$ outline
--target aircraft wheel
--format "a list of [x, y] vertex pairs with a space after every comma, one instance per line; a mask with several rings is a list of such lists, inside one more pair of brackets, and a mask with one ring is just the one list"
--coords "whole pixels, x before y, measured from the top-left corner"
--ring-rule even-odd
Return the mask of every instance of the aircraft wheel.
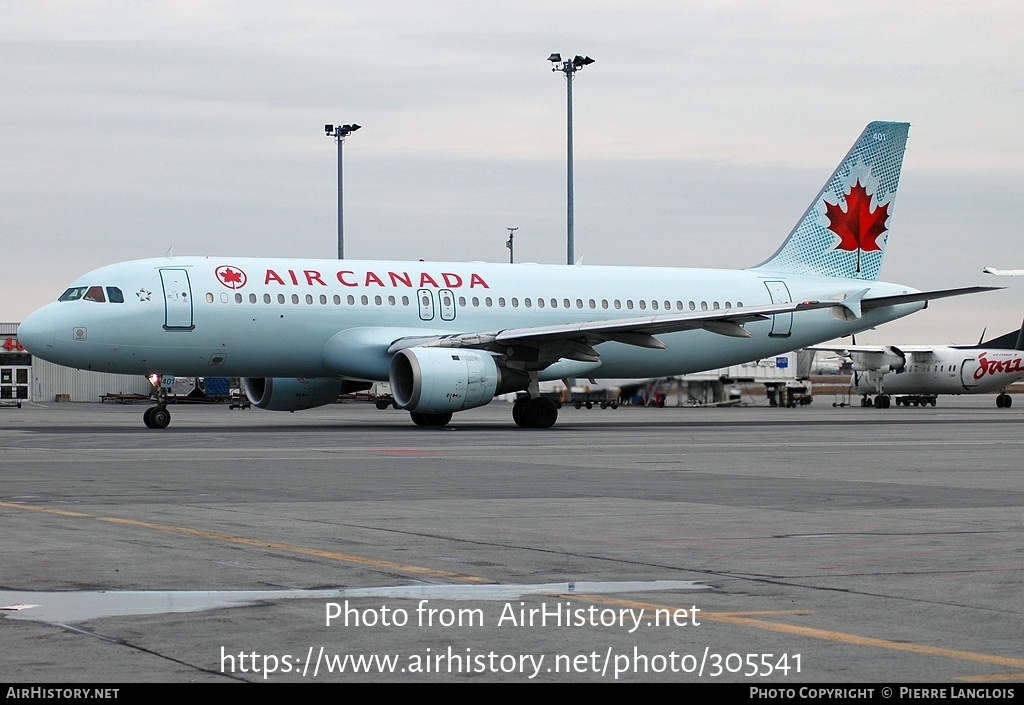
[[524, 396], [517, 398], [513, 405], [512, 412], [513, 419], [517, 426], [522, 427], [529, 427], [526, 412], [526, 408], [530, 400], [529, 397]]
[[155, 429], [164, 429], [169, 425], [171, 418], [170, 412], [164, 407], [157, 406], [150, 409], [149, 418], [149, 427]]
[[525, 416], [529, 426], [535, 428], [550, 428], [556, 422], [558, 414], [558, 410], [553, 401], [543, 398], [534, 398], [529, 401], [525, 412]]
[[887, 395], [882, 395], [882, 408], [889, 408], [891, 400], [889, 396]]
[[410, 412], [410, 416], [412, 420], [416, 425], [426, 427], [442, 427], [448, 424], [452, 417], [452, 412], [434, 414], [428, 413]]
[[934, 407], [936, 406], [937, 402], [937, 398], [932, 398], [930, 401], [931, 406]]
[[879, 395], [874, 398], [873, 406], [876, 408], [882, 408], [882, 395]]
[[145, 410], [143, 416], [144, 423], [147, 428], [153, 428], [151, 417], [152, 417], [152, 413], [155, 407], [150, 407]]
[[581, 409], [582, 407], [582, 403], [578, 401], [576, 402], [574, 402], [574, 408], [577, 409]]
[[1010, 408], [1012, 405], [1012, 396], [1008, 395], [1004, 395], [1005, 397], [1004, 404], [1004, 408]]
[[390, 405], [389, 401], [383, 400], [376, 400], [375, 405], [378, 410], [386, 410]]

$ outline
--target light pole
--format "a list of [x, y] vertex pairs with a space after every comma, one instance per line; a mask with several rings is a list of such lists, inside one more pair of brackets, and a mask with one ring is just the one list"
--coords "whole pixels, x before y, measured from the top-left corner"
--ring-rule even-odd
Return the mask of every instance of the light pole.
[[586, 66], [595, 62], [591, 57], [576, 55], [573, 59], [563, 61], [559, 53], [553, 53], [547, 58], [553, 64], [552, 71], [564, 73], [566, 78], [567, 92], [567, 264], [573, 265], [575, 260], [574, 251], [574, 212], [573, 179], [573, 122], [572, 99], [572, 85], [574, 73]]
[[334, 137], [337, 144], [338, 156], [338, 227], [338, 259], [344, 259], [343, 201], [343, 175], [342, 146], [346, 137], [361, 127], [357, 124], [336, 125], [326, 124], [325, 131], [327, 136]]
[[509, 231], [509, 237], [506, 243], [506, 246], [509, 250], [509, 263], [512, 264], [514, 263], [514, 232], [518, 230], [518, 227], [509, 227], [505, 228]]

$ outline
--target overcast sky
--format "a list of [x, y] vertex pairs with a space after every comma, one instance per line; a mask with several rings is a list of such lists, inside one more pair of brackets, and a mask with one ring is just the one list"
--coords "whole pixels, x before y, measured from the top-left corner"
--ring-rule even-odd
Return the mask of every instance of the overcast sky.
[[17, 321], [54, 298], [79, 274], [110, 262], [165, 255], [335, 257], [337, 152], [324, 123], [360, 123], [344, 147], [346, 256], [350, 258], [507, 261], [507, 227], [516, 227], [516, 261], [565, 262], [565, 81], [545, 59], [553, 52], [596, 59], [574, 79], [576, 254], [587, 264], [741, 267], [757, 264], [773, 253], [868, 121], [908, 120], [912, 125], [881, 278], [924, 289], [980, 284], [1008, 286], [1005, 291], [935, 302], [928, 310], [864, 335], [861, 342], [918, 343], [975, 342], [986, 325], [993, 334], [1015, 329], [1024, 317], [1024, 279], [983, 276], [981, 267], [1024, 268], [1021, 228], [1024, 223], [1024, 4], [1018, 2], [757, 2], [750, 0], [554, 3], [418, 2], [0, 1], [0, 321]]

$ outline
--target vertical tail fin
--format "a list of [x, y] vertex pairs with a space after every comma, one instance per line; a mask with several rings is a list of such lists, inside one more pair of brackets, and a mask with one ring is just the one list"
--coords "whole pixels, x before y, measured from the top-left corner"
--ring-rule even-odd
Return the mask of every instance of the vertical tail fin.
[[878, 277], [888, 237], [888, 229], [899, 179], [910, 123], [888, 122], [872, 122], [865, 129], [779, 249], [770, 259], [752, 268], [773, 272], [819, 275], [874, 280]]
[[1016, 331], [1011, 332], [988, 341], [979, 341], [979, 344], [971, 347], [978, 348], [991, 348], [1024, 351], [1024, 323], [1022, 323], [1022, 327]]

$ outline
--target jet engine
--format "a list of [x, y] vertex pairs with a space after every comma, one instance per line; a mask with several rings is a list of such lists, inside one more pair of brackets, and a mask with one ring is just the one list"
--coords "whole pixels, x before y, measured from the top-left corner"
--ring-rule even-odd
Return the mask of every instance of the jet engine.
[[906, 353], [894, 346], [885, 346], [881, 351], [855, 351], [850, 354], [854, 371], [873, 371], [902, 373], [906, 367], [907, 357]]
[[276, 411], [292, 411], [303, 410], [321, 406], [334, 402], [342, 392], [345, 381], [339, 378], [243, 378], [241, 382], [243, 390], [253, 405], [259, 408]]
[[390, 379], [392, 394], [398, 406], [411, 412], [431, 414], [449, 413], [487, 405], [496, 395], [526, 389], [529, 385], [529, 375], [525, 372], [513, 370], [500, 366], [493, 356], [478, 351], [459, 348], [412, 347], [401, 350], [394, 355], [390, 365]]

